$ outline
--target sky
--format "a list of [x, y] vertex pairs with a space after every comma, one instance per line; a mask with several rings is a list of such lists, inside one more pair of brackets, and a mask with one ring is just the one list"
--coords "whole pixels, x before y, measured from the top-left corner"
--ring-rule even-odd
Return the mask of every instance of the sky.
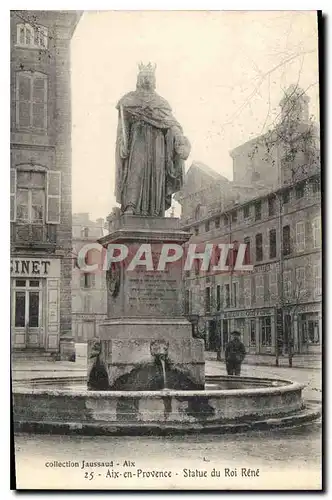
[[290, 84], [298, 84], [310, 96], [310, 113], [319, 120], [318, 51], [317, 18], [315, 12], [305, 11], [175, 11], [89, 11], [84, 13], [74, 33], [71, 50], [73, 212], [88, 212], [93, 220], [100, 217], [105, 218], [116, 204], [114, 196], [114, 178], [115, 170], [114, 151], [117, 122], [116, 104], [122, 95], [136, 88], [138, 63], [156, 62], [157, 92], [170, 103], [174, 115], [181, 124], [191, 144], [191, 153], [186, 163], [187, 170], [194, 160], [202, 162], [232, 180], [232, 161], [229, 153], [232, 149], [267, 130], [277, 121], [282, 94]]

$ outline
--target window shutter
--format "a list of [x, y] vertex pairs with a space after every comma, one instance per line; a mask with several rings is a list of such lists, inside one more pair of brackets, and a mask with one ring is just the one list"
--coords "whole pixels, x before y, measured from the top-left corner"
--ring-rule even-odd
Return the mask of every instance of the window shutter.
[[16, 190], [17, 180], [16, 169], [11, 169], [10, 172], [10, 221], [15, 223], [16, 219]]
[[59, 347], [60, 321], [59, 315], [60, 289], [60, 279], [48, 279], [47, 282], [47, 337], [47, 348], [52, 349], [56, 351]]
[[61, 172], [57, 171], [48, 171], [47, 174], [47, 223], [52, 224], [60, 224], [61, 195]]
[[32, 127], [40, 129], [47, 129], [47, 79], [44, 75], [42, 76], [37, 76], [35, 75], [33, 80], [32, 95]]
[[20, 72], [17, 74], [16, 89], [16, 122], [17, 126], [22, 127], [30, 127], [31, 123], [31, 88], [32, 80], [31, 75], [24, 72]]

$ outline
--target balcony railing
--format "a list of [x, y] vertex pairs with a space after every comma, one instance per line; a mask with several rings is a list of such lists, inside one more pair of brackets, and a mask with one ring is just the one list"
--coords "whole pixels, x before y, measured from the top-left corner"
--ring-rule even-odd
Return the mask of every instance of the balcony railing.
[[11, 223], [11, 244], [17, 247], [19, 246], [26, 247], [36, 247], [40, 246], [42, 247], [55, 246], [57, 238], [57, 226], [52, 224], [29, 224]]

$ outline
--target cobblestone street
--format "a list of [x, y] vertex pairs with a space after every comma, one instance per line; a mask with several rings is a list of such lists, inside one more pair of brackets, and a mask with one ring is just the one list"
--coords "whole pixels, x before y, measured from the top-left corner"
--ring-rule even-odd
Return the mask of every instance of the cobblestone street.
[[[183, 478], [183, 468], [210, 470], [214, 468], [222, 471], [220, 479], [216, 478], [211, 486], [222, 489], [233, 488], [308, 488], [320, 485], [321, 465], [321, 437], [319, 424], [311, 424], [302, 428], [268, 432], [253, 432], [245, 434], [227, 435], [197, 435], [170, 437], [87, 437], [34, 435], [20, 434], [16, 436], [16, 459], [19, 483], [24, 477], [24, 485], [34, 485], [34, 470], [45, 471], [44, 480], [49, 488], [53, 483], [57, 488], [74, 487], [96, 488], [100, 487], [119, 488], [139, 488], [160, 487], [160, 483], [151, 481], [145, 483], [113, 481], [105, 482], [103, 476], [96, 477], [94, 481], [84, 480], [84, 471], [77, 469], [46, 469], [45, 462], [55, 460], [98, 461], [113, 460], [117, 463], [127, 460], [135, 462], [136, 467], [145, 470], [158, 469], [171, 469], [186, 488], [197, 488], [197, 480], [190, 481]], [[240, 470], [242, 467], [260, 469], [260, 482], [252, 478], [250, 482], [237, 483], [237, 478], [227, 478], [223, 472], [227, 468]]]

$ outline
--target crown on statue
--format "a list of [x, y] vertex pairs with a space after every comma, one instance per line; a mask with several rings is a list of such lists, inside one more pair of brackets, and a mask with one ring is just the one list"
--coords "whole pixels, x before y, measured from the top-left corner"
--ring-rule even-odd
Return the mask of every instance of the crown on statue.
[[144, 65], [141, 61], [138, 66], [139, 70], [139, 73], [147, 73], [154, 74], [156, 69], [156, 64], [154, 63], [153, 65], [150, 61], [147, 65]]

